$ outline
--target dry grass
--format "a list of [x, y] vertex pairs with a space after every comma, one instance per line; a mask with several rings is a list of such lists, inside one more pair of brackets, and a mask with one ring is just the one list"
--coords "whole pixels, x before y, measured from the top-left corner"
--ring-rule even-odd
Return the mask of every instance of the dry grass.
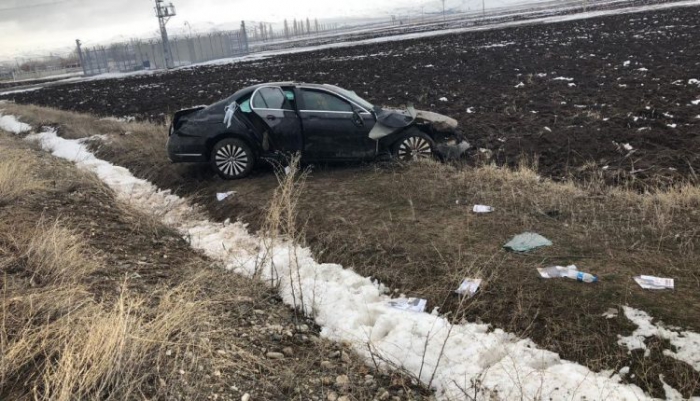
[[209, 314], [204, 303], [192, 300], [199, 287], [196, 282], [185, 284], [159, 296], [160, 300], [153, 307], [153, 301], [129, 292], [124, 284], [117, 300], [97, 302], [84, 284], [89, 274], [101, 268], [99, 258], [89, 254], [82, 238], [57, 222], [40, 221], [36, 226], [26, 226], [14, 221], [12, 232], [5, 225], [0, 232], [0, 248], [5, 250], [0, 256], [5, 273], [3, 285], [1, 346], [3, 355], [0, 367], [0, 394], [1, 398], [47, 400], [101, 399], [114, 400], [138, 398], [140, 394], [168, 391], [167, 387], [153, 389], [154, 380], [174, 375], [177, 359], [164, 357], [165, 348], [184, 348], [191, 340]]
[[9, 148], [1, 145], [0, 150], [2, 157], [0, 160], [0, 205], [12, 202], [30, 193], [47, 188], [46, 182], [40, 179], [36, 175], [36, 165], [29, 156], [29, 152], [25, 150], [15, 149]]
[[[196, 299], [202, 281], [197, 277], [169, 290], [152, 292], [144, 296], [129, 290], [126, 280], [121, 283], [118, 297], [98, 296], [89, 288], [96, 282], [92, 275], [107, 270], [100, 253], [88, 245], [84, 234], [71, 227], [68, 219], [51, 219], [43, 215], [54, 196], [77, 200], [87, 195], [93, 199], [112, 196], [111, 192], [91, 174], [82, 173], [66, 163], [37, 159], [36, 154], [27, 148], [3, 139], [0, 143], [3, 159], [0, 163], [0, 186], [4, 203], [0, 204], [0, 270], [2, 274], [2, 318], [0, 322], [0, 399], [66, 400], [91, 399], [117, 400], [172, 397], [178, 390], [179, 369], [194, 370], [195, 357], [185, 361], [183, 355], [197, 346], [199, 355], [213, 354], [206, 340], [204, 324], [211, 318], [207, 303]], [[144, 220], [136, 211], [124, 219]], [[156, 225], [147, 221], [142, 225], [150, 231]], [[178, 356], [166, 356], [166, 347], [170, 353]], [[53, 186], [48, 186], [49, 179], [53, 179]]]

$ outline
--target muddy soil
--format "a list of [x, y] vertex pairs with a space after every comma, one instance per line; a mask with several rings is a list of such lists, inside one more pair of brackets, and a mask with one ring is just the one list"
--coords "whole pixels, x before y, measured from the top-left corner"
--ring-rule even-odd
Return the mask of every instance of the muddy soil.
[[351, 88], [377, 105], [399, 106], [410, 103], [420, 108], [450, 115], [459, 120], [474, 147], [469, 160], [487, 160], [512, 166], [524, 155], [535, 159], [543, 175], [556, 178], [602, 176], [613, 183], [635, 181], [638, 186], [674, 183], [681, 179], [695, 180], [700, 166], [700, 102], [700, 7], [685, 8], [470, 33], [274, 57], [260, 61], [185, 69], [163, 74], [71, 84], [7, 96], [17, 102], [37, 104], [107, 116], [135, 116], [141, 119], [162, 121], [180, 108], [214, 102], [245, 86], [268, 81], [326, 82]]

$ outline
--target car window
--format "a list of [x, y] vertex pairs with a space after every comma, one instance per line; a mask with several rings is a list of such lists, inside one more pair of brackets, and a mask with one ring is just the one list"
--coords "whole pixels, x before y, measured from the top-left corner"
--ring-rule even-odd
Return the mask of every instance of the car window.
[[258, 90], [253, 99], [253, 105], [255, 108], [276, 109], [292, 109], [287, 96], [279, 87], [266, 87]]
[[248, 98], [240, 104], [240, 110], [245, 113], [251, 113], [252, 111], [250, 103], [250, 98]]
[[305, 107], [305, 110], [316, 111], [353, 112], [352, 104], [338, 97], [325, 92], [310, 90], [306, 90], [302, 89], [301, 92]]

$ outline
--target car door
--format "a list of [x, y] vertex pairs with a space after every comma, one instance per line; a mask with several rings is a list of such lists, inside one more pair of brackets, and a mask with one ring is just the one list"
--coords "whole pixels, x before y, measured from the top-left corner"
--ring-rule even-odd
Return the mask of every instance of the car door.
[[280, 87], [274, 86], [258, 88], [252, 95], [250, 104], [253, 112], [267, 128], [272, 149], [284, 152], [298, 152], [303, 150], [303, 139], [300, 119], [294, 106], [294, 95], [292, 91], [285, 91]]
[[297, 91], [297, 100], [303, 129], [304, 157], [310, 160], [349, 160], [370, 159], [376, 156], [377, 142], [369, 138], [369, 133], [375, 123], [374, 116], [369, 112], [332, 92], [321, 89], [300, 87]]

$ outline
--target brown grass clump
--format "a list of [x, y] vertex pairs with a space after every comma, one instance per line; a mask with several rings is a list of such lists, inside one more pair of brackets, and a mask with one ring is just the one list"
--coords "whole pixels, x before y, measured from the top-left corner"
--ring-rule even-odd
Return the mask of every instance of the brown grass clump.
[[35, 169], [36, 165], [28, 155], [29, 152], [21, 150], [8, 148], [3, 146], [0, 150], [2, 154], [2, 158], [0, 158], [0, 205], [12, 202], [23, 196], [35, 191], [46, 188], [46, 182], [38, 178], [35, 173]]

